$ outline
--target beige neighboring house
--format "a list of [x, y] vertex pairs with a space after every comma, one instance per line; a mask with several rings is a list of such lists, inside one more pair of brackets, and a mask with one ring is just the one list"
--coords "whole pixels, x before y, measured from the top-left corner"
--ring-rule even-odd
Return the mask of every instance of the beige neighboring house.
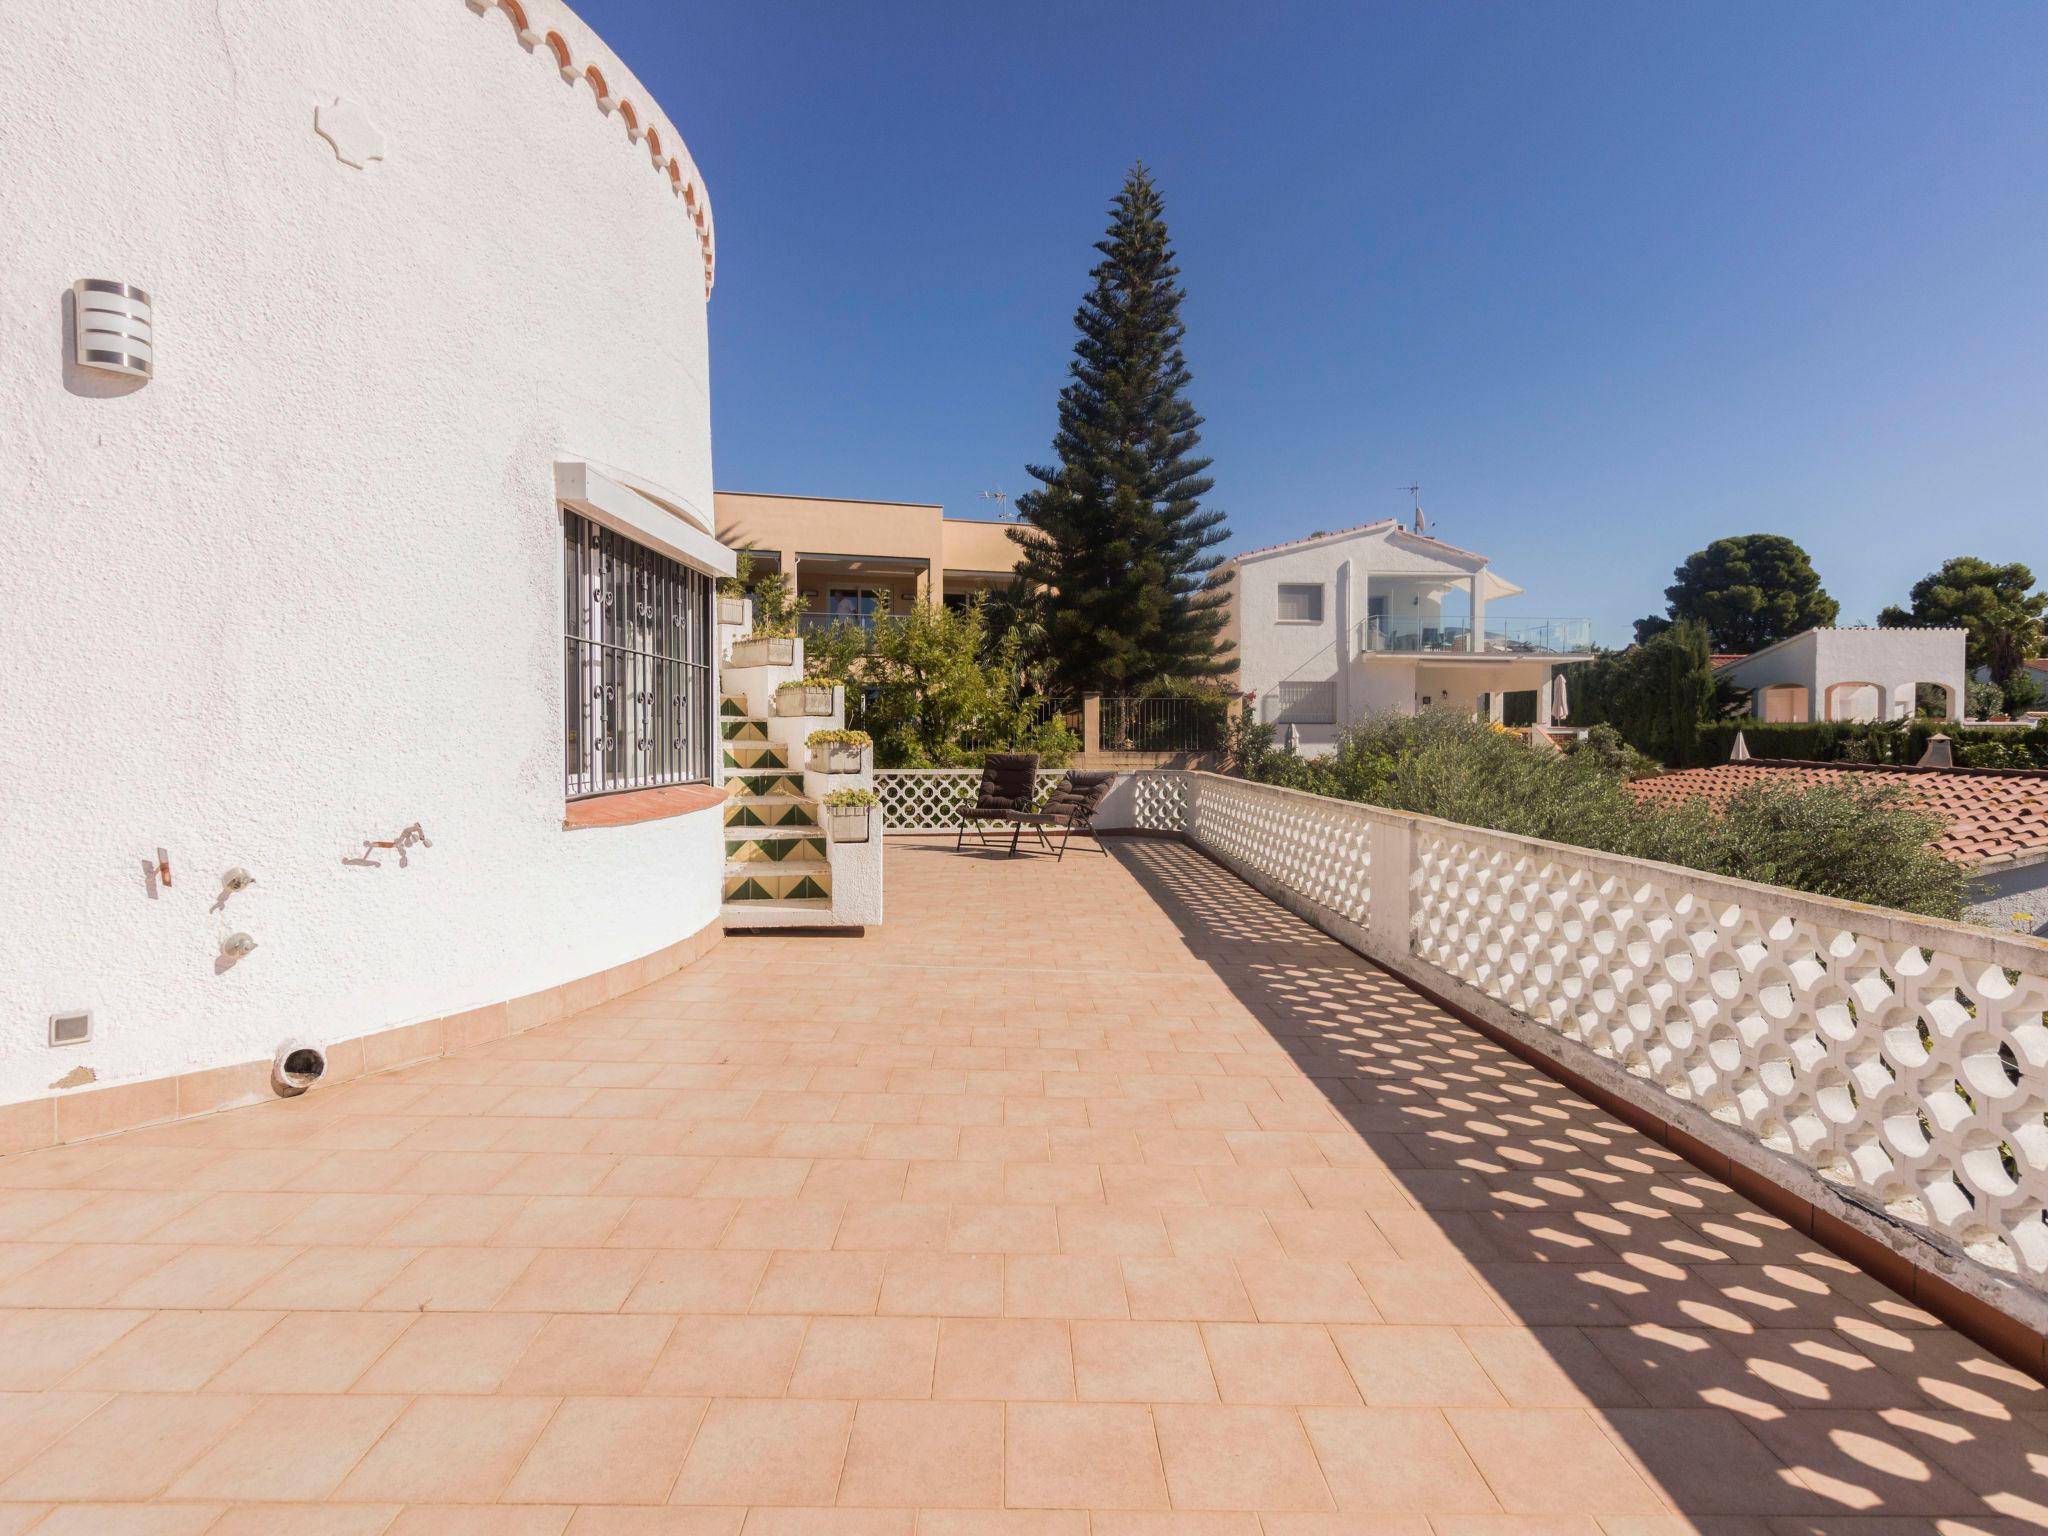
[[796, 590], [810, 600], [800, 628], [813, 631], [847, 619], [871, 628], [878, 610], [900, 613], [913, 601], [964, 602], [974, 595], [1004, 589], [1014, 578], [1018, 547], [1008, 536], [1013, 522], [952, 517], [936, 504], [718, 491], [714, 493], [715, 520], [722, 543], [752, 550], [756, 576], [778, 569], [792, 577]]

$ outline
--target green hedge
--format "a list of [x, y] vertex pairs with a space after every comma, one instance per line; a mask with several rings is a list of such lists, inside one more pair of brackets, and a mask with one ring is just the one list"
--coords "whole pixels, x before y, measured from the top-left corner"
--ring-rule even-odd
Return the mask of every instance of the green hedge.
[[1958, 731], [1951, 734], [1958, 765], [1970, 767], [2048, 769], [2048, 724], [2028, 729]]
[[1672, 768], [1716, 765], [1727, 761], [1738, 730], [1753, 758], [1827, 762], [1863, 762], [1908, 766], [1918, 762], [1934, 734], [1949, 734], [1958, 766], [1975, 767], [2048, 768], [2048, 727], [1997, 729], [1964, 729], [1940, 722], [1878, 723], [1867, 722], [1773, 723], [1736, 719], [1703, 724], [1696, 732], [1685, 760], [1666, 764]]

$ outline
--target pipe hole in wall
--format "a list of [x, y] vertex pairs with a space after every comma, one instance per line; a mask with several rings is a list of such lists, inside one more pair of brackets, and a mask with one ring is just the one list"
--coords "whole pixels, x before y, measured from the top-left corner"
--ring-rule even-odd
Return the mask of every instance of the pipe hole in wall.
[[280, 1096], [296, 1096], [303, 1093], [323, 1076], [326, 1068], [326, 1057], [319, 1047], [303, 1041], [289, 1041], [280, 1046], [274, 1058], [273, 1083]]

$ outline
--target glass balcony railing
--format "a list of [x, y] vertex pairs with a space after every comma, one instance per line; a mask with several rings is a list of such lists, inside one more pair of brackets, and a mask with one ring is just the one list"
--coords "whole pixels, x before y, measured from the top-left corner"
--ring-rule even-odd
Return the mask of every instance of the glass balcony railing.
[[[1359, 625], [1358, 649], [1370, 653], [1472, 653], [1470, 620], [1461, 615], [1448, 618], [1374, 616]], [[1487, 654], [1568, 655], [1589, 653], [1592, 642], [1590, 618], [1528, 618], [1516, 617], [1489, 621], [1482, 650]]]

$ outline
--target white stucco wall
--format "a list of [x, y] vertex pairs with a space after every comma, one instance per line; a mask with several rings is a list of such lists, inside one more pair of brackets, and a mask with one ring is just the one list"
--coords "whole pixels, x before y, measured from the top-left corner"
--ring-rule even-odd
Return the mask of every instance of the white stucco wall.
[[[1238, 628], [1239, 664], [1238, 687], [1265, 695], [1279, 682], [1298, 675], [1304, 681], [1334, 676], [1337, 669], [1333, 646], [1338, 636], [1337, 569], [1345, 557], [1341, 547], [1314, 546], [1261, 558], [1237, 568], [1233, 583], [1233, 608]], [[1315, 624], [1279, 622], [1278, 589], [1281, 584], [1320, 584], [1324, 589], [1322, 622]]]
[[[1921, 682], [1947, 686], [1953, 708], [1959, 713], [1964, 701], [1966, 632], [1960, 629], [1843, 628], [1810, 630], [1726, 667], [1723, 674], [1738, 689], [1757, 690], [1780, 685], [1807, 688], [1810, 718], [1856, 720], [1913, 718], [1914, 687]], [[1767, 718], [1779, 718], [1788, 696], [1779, 696], [1780, 709], [1758, 708]], [[1832, 716], [1827, 690], [1836, 688]]]
[[1381, 713], [1412, 713], [1417, 709], [1419, 697], [1418, 678], [1421, 664], [1414, 659], [1366, 656], [1353, 659], [1349, 682], [1349, 706], [1354, 718]]
[[[342, 7], [237, 0], [103, 0], [13, 9], [0, 77], [0, 431], [7, 443], [0, 598], [0, 1103], [38, 1096], [71, 1068], [91, 1066], [101, 1085], [267, 1056], [283, 1036], [341, 1039], [538, 990], [643, 955], [696, 931], [716, 916], [720, 851], [716, 812], [610, 830], [563, 831], [561, 563], [551, 464], [562, 457], [604, 463], [711, 515], [704, 251], [665, 169], [496, 12], [479, 17], [459, 0], [356, 0]], [[70, 367], [64, 296], [78, 277], [115, 277], [154, 294], [158, 376], [139, 386]], [[526, 15], [602, 66], [614, 97], [634, 96], [694, 187], [696, 170], [645, 92], [555, 0], [533, 0]], [[314, 130], [315, 108], [357, 102], [383, 137], [383, 159], [351, 169]], [[86, 1047], [46, 1048], [47, 1013], [91, 1007], [100, 1039]], [[416, 821], [433, 845], [356, 864], [364, 845]], [[241, 929], [260, 946], [236, 965], [217, 966], [220, 937]], [[258, 883], [214, 911], [223, 871], [245, 865]], [[161, 845], [175, 883], [153, 893], [143, 872]]]

